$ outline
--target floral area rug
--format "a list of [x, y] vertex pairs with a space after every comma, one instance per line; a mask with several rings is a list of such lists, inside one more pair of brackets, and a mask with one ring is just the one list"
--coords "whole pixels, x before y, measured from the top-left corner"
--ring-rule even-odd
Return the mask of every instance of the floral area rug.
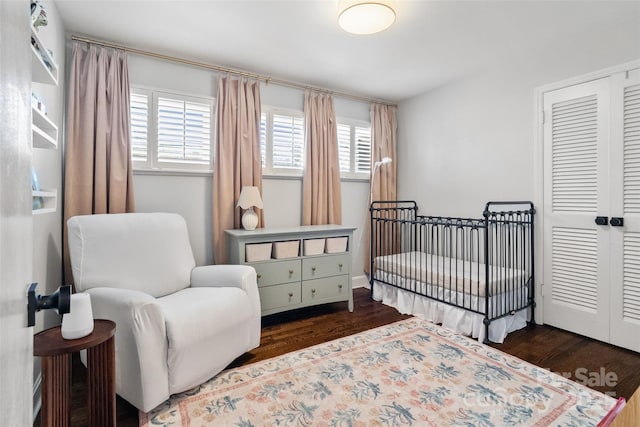
[[176, 395], [147, 414], [140, 413], [140, 426], [317, 426], [340, 427], [381, 426], [595, 426], [616, 403], [612, 398], [494, 349], [417, 318], [412, 318], [389, 325], [235, 369], [226, 370], [196, 389]]

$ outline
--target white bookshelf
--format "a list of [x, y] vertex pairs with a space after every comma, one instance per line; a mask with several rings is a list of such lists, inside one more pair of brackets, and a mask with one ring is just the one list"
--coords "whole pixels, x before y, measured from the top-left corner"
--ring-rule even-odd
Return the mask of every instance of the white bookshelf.
[[[58, 82], [58, 67], [33, 26], [31, 26], [30, 43], [30, 47], [32, 54], [32, 81], [35, 82], [57, 86]], [[38, 108], [32, 104], [32, 145], [34, 148], [56, 150], [58, 143], [58, 126]], [[32, 214], [37, 215], [56, 212], [57, 208], [57, 189], [42, 189], [37, 191], [32, 192], [33, 203], [32, 204]]]

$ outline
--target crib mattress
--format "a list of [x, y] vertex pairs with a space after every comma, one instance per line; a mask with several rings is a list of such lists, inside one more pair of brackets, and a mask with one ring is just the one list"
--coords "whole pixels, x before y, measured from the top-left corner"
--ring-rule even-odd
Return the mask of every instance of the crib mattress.
[[[415, 281], [432, 285], [464, 294], [485, 297], [485, 264], [413, 251], [376, 257], [374, 261], [375, 269]], [[521, 270], [497, 266], [490, 266], [490, 283], [489, 290], [490, 296], [507, 292], [512, 289], [521, 288], [526, 282], [525, 271]]]

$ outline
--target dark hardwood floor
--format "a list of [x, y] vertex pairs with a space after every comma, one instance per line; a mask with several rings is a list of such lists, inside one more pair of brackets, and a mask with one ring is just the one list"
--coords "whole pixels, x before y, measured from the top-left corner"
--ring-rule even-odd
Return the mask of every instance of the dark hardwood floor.
[[[600, 391], [619, 397], [629, 398], [640, 385], [640, 354], [619, 348], [548, 326], [532, 326], [526, 329], [509, 334], [504, 344], [491, 344], [496, 348], [534, 364], [564, 375]], [[344, 302], [277, 314], [263, 318], [261, 346], [233, 362], [232, 367], [241, 366], [394, 322], [409, 317], [400, 314], [394, 309], [370, 300], [368, 290], [357, 288], [354, 292], [354, 313], [349, 313]], [[72, 426], [83, 426], [87, 424], [86, 404], [85, 369], [76, 357], [73, 366], [72, 401]], [[117, 425], [121, 427], [138, 426], [138, 410], [118, 397], [117, 402]], [[39, 417], [33, 425], [40, 426]], [[600, 385], [607, 378], [608, 384]]]

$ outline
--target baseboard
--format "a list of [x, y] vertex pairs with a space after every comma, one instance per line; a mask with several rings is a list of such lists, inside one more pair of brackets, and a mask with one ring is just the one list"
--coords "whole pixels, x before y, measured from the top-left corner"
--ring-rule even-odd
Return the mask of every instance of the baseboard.
[[370, 289], [370, 285], [368, 279], [366, 275], [362, 275], [360, 276], [356, 276], [352, 278], [352, 288], [363, 288]]
[[40, 372], [34, 381], [33, 388], [33, 420], [35, 420], [41, 408], [42, 401], [41, 398], [41, 394], [42, 376]]

